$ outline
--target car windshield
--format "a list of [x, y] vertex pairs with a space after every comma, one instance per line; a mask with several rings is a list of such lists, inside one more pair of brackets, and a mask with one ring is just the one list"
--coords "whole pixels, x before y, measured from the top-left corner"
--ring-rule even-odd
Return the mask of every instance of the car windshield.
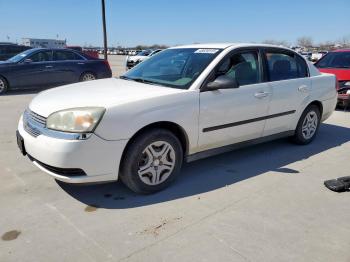
[[331, 52], [333, 53], [329, 53], [322, 58], [317, 64], [316, 62], [316, 67], [321, 68], [350, 68], [350, 52]]
[[168, 49], [161, 52], [136, 66], [121, 77], [123, 79], [130, 80], [159, 85], [181, 89], [188, 89], [190, 86], [215, 57], [223, 50], [221, 49], [209, 49], [187, 48], [178, 48], [174, 49]]
[[26, 57], [34, 51], [32, 49], [28, 49], [30, 50], [27, 50], [12, 57], [7, 60], [9, 62], [11, 62], [16, 63], [20, 61], [24, 58]]

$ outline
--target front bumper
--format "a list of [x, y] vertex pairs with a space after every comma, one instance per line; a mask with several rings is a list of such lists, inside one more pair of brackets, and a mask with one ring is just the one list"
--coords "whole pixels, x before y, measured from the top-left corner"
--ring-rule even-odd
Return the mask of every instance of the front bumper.
[[[55, 138], [44, 135], [40, 135], [36, 137], [24, 130], [23, 121], [22, 116], [18, 125], [18, 131], [23, 138], [25, 149], [31, 160], [36, 166], [58, 180], [70, 183], [89, 183], [110, 181], [117, 180], [119, 167], [123, 151], [128, 141], [127, 140], [107, 141], [93, 134], [87, 140], [68, 140], [59, 138]], [[69, 170], [82, 170], [82, 173], [75, 172], [69, 173]]]

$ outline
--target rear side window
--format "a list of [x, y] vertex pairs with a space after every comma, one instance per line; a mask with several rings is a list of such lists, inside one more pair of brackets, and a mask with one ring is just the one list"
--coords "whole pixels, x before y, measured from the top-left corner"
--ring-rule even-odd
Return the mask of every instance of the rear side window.
[[54, 54], [54, 60], [57, 61], [74, 60], [83, 60], [83, 58], [76, 54], [77, 53], [66, 51], [55, 51]]
[[277, 53], [267, 52], [266, 55], [269, 77], [270, 81], [277, 81], [286, 80], [290, 79], [303, 78], [308, 76], [308, 72], [306, 63], [303, 59], [298, 56], [294, 54], [281, 53]]

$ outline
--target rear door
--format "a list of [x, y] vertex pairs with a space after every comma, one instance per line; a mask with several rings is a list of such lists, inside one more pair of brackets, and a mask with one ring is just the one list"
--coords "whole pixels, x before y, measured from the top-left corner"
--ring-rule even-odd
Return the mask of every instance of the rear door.
[[305, 60], [295, 53], [287, 50], [279, 49], [266, 49], [264, 57], [268, 80], [272, 91], [271, 96], [271, 101], [268, 114], [270, 119], [267, 119], [264, 131], [264, 136], [275, 134], [291, 130], [293, 128], [291, 124], [298, 110], [306, 99], [308, 99], [311, 89], [311, 81]]
[[70, 83], [77, 82], [80, 76], [84, 69], [86, 62], [84, 58], [78, 54], [72, 51], [66, 50], [54, 50], [54, 66], [53, 77], [57, 83]]
[[259, 52], [253, 48], [248, 50], [235, 51], [224, 58], [209, 78], [209, 82], [214, 80], [218, 75], [224, 75], [234, 78], [238, 83], [239, 87], [237, 88], [200, 92], [199, 144], [200, 150], [206, 150], [257, 138], [261, 137], [263, 133], [265, 122], [265, 117], [268, 112], [270, 100], [270, 88], [269, 84], [262, 81], [261, 59], [259, 59]]

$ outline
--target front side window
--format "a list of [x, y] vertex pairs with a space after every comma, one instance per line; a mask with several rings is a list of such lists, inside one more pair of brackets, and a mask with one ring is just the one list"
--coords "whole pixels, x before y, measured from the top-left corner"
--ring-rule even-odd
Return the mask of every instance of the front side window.
[[269, 77], [270, 81], [278, 81], [291, 79], [302, 78], [307, 77], [308, 74], [306, 62], [298, 56], [294, 54], [282, 53], [277, 53], [267, 52], [266, 57], [268, 68]]
[[225, 58], [219, 67], [216, 73], [216, 77], [222, 75], [224, 75], [233, 78], [237, 81], [238, 85], [241, 86], [259, 83], [261, 78], [260, 79], [260, 74], [258, 58], [258, 54], [255, 52], [245, 52], [236, 54], [235, 54]]
[[43, 62], [52, 61], [52, 52], [50, 51], [40, 51], [42, 52], [38, 52], [27, 58], [32, 60], [32, 62]]
[[223, 49], [212, 49], [190, 48], [177, 48], [175, 49], [167, 49], [141, 63], [129, 71], [123, 76], [120, 78], [124, 79], [137, 81], [147, 83], [182, 89], [188, 89], [191, 85], [209, 64]]

